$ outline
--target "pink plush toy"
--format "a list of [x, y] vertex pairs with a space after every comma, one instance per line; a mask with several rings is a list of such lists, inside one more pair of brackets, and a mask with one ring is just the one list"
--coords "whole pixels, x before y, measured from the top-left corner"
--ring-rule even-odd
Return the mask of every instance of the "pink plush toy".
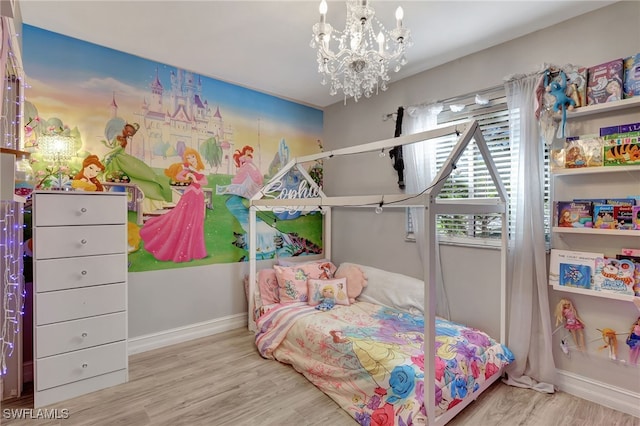
[[354, 303], [356, 298], [360, 295], [364, 287], [366, 287], [368, 283], [365, 273], [357, 265], [348, 263], [342, 263], [333, 276], [336, 278], [346, 278], [347, 282], [347, 293], [350, 303]]

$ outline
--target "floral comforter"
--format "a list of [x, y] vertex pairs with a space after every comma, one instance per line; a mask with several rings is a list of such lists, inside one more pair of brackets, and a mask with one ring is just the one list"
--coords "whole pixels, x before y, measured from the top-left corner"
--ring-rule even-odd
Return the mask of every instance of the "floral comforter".
[[[424, 320], [422, 316], [414, 316], [406, 312], [364, 302], [357, 302], [349, 306], [337, 305], [329, 311], [321, 312], [303, 303], [279, 305], [260, 317], [257, 324], [256, 343], [261, 356], [289, 364], [335, 401], [362, 425], [406, 425], [426, 423], [426, 415], [423, 403], [424, 389]], [[514, 359], [510, 350], [481, 331], [441, 319], [436, 320], [436, 417], [478, 390], [484, 381]]]

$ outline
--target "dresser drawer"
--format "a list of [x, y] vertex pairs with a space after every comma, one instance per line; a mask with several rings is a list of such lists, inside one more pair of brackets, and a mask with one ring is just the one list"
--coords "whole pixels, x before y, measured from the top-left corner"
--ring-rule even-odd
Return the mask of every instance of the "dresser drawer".
[[127, 277], [126, 263], [127, 264], [126, 254], [116, 254], [112, 255], [79, 257], [56, 259], [48, 259], [35, 262], [34, 266], [35, 292], [44, 292], [56, 290], [67, 289], [122, 282], [126, 281]]
[[127, 198], [125, 193], [88, 193], [84, 194], [76, 193], [43, 193], [37, 192], [34, 196], [34, 207], [33, 226], [87, 225], [102, 224], [122, 224], [126, 222]]
[[36, 360], [36, 390], [40, 391], [73, 382], [127, 368], [126, 342], [123, 341], [49, 357]]
[[117, 313], [41, 326], [36, 327], [36, 358], [41, 358], [110, 343], [125, 340], [127, 331], [126, 312]]
[[42, 325], [106, 314], [124, 311], [126, 310], [126, 283], [90, 287], [42, 293], [36, 293], [35, 304], [35, 325]]
[[127, 253], [127, 244], [126, 225], [105, 225], [103, 226], [68, 226], [36, 228], [34, 235], [34, 255], [36, 260], [44, 259], [122, 253]]

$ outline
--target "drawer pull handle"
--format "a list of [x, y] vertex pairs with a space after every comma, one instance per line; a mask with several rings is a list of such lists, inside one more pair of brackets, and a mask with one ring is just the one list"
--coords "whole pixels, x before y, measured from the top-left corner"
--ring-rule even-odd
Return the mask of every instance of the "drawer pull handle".
[[85, 270], [81, 271], [81, 275], [83, 275], [83, 276], [87, 274], [87, 272], [88, 271]]
[[83, 369], [85, 369], [89, 366], [88, 365], [87, 363], [83, 363], [82, 366]]
[[87, 211], [87, 209], [83, 207], [83, 208], [80, 209], [81, 213], [86, 213]]
[[82, 338], [85, 338], [89, 335], [85, 332], [83, 332], [81, 335]]
[[81, 242], [81, 244], [85, 245], [86, 243], [87, 245], [87, 240], [86, 239], [82, 239]]

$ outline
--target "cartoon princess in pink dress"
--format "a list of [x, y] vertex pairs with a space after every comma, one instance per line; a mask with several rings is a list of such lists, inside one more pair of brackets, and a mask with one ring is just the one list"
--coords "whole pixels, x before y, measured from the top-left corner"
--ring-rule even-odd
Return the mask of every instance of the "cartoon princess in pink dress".
[[183, 163], [173, 165], [167, 169], [168, 173], [174, 174], [173, 179], [177, 181], [190, 181], [179, 201], [173, 209], [163, 215], [149, 219], [140, 230], [140, 236], [144, 243], [144, 248], [152, 254], [156, 259], [161, 261], [186, 262], [196, 259], [201, 259], [207, 256], [204, 237], [205, 198], [202, 186], [207, 184], [207, 179], [203, 172], [204, 166], [200, 154], [192, 148], [186, 148], [183, 154]]
[[234, 162], [238, 170], [229, 185], [217, 185], [216, 190], [216, 195], [231, 194], [249, 199], [259, 191], [263, 183], [263, 176], [258, 167], [253, 162], [253, 154], [254, 150], [251, 146], [247, 145], [240, 150], [236, 150], [233, 156]]

